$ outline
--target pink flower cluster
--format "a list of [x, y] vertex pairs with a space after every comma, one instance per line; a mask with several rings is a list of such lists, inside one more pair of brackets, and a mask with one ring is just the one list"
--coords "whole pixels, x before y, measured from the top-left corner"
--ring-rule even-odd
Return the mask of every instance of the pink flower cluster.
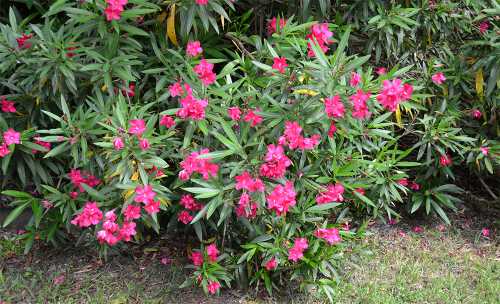
[[343, 195], [344, 191], [345, 190], [343, 185], [339, 183], [335, 184], [329, 184], [326, 189], [326, 191], [319, 193], [316, 198], [316, 202], [319, 204], [324, 204], [334, 202], [342, 202], [344, 199]]
[[266, 155], [264, 159], [265, 163], [261, 165], [260, 170], [260, 175], [265, 177], [278, 179], [284, 177], [286, 170], [291, 164], [291, 160], [284, 154], [284, 150], [282, 146], [278, 145], [271, 144], [267, 146], [267, 151]]
[[135, 196], [134, 201], [138, 203], [142, 203], [145, 205], [144, 208], [147, 213], [152, 215], [159, 212], [160, 202], [159, 200], [155, 201], [155, 198], [157, 194], [153, 190], [152, 186], [150, 185], [146, 185], [142, 186], [140, 185], [136, 187], [135, 192]]
[[[182, 107], [177, 111], [176, 115], [184, 119], [189, 118], [193, 120], [201, 120], [205, 118], [205, 109], [208, 104], [208, 100], [203, 100], [197, 99], [193, 96], [191, 87], [186, 83], [184, 85], [184, 89], [180, 82], [177, 82], [170, 86], [169, 91], [171, 96], [173, 97], [185, 95], [180, 101]], [[176, 124], [170, 119], [167, 121], [162, 120], [166, 127], [168, 122], [168, 125], [173, 126], [172, 123]], [[162, 124], [162, 122], [159, 123]]]
[[[42, 141], [39, 136], [35, 136], [37, 137], [34, 137], [34, 143], [39, 145], [49, 150], [51, 149], [51, 143], [49, 142]], [[34, 149], [32, 149], [32, 153], [35, 154], [36, 154], [41, 151], [39, 151]]]
[[33, 36], [33, 34], [29, 34], [27, 35], [23, 33], [22, 36], [23, 37], [16, 38], [16, 42], [17, 42], [19, 48], [23, 49], [27, 49], [31, 48], [32, 45], [28, 40], [32, 38]]
[[413, 190], [416, 191], [420, 190], [420, 184], [417, 183], [413, 181], [408, 180], [407, 178], [403, 178], [403, 179], [398, 180], [398, 184], [402, 185], [403, 186], [408, 187]]
[[209, 149], [203, 149], [199, 152], [193, 152], [184, 160], [179, 164], [183, 170], [179, 172], [179, 178], [182, 180], [188, 180], [193, 173], [197, 173], [202, 174], [204, 180], [209, 180], [210, 176], [215, 177], [217, 176], [218, 168], [219, 168], [217, 164], [212, 163], [210, 158], [198, 158], [198, 156], [209, 153]]
[[132, 236], [136, 234], [136, 222], [123, 222], [121, 228], [116, 222], [117, 217], [112, 209], [105, 214], [105, 219], [102, 225], [102, 229], [97, 232], [97, 239], [101, 245], [102, 244], [106, 243], [111, 246], [117, 244], [121, 240], [126, 241], [130, 241]]
[[186, 52], [189, 56], [194, 57], [195, 57], [203, 52], [203, 47], [202, 49], [200, 41], [189, 41], [186, 47]]
[[295, 206], [296, 202], [296, 194], [293, 183], [290, 181], [286, 181], [285, 186], [281, 185], [277, 185], [270, 194], [266, 197], [268, 209], [275, 211], [278, 216], [285, 214], [289, 211], [289, 208]]
[[180, 201], [180, 205], [183, 206], [186, 210], [181, 211], [178, 215], [178, 221], [183, 222], [181, 223], [187, 224], [193, 220], [193, 216], [188, 212], [191, 211], [195, 211], [200, 210], [204, 207], [196, 201], [192, 196], [192, 195], [187, 194], [189, 195], [184, 195], [182, 196]]
[[389, 80], [384, 80], [383, 84], [383, 88], [379, 95], [376, 98], [384, 107], [390, 111], [394, 112], [397, 108], [400, 103], [407, 100], [411, 97], [413, 91], [413, 87], [409, 84], [402, 85], [402, 81], [399, 79], [395, 79], [391, 81]]
[[[253, 127], [254, 127], [263, 122], [263, 118], [255, 113], [254, 110], [249, 109], [248, 109], [243, 119], [246, 122], [250, 122], [252, 128]], [[255, 111], [260, 111], [260, 109], [256, 107]]]
[[231, 107], [227, 109], [228, 116], [232, 119], [230, 120], [236, 121], [240, 120], [242, 112], [240, 108], [238, 107]]
[[16, 112], [15, 103], [6, 99], [5, 96], [2, 96], [0, 100], [1, 110], [2, 112], [9, 113], [14, 113]]
[[[276, 17], [274, 17], [268, 21], [267, 26], [267, 31], [269, 36], [270, 36], [274, 33], [276, 33], [278, 29], [277, 27], [278, 21]], [[286, 24], [287, 20], [283, 18], [280, 18], [279, 24], [279, 28], [282, 29]]]
[[174, 126], [175, 126], [175, 121], [172, 117], [167, 115], [163, 115], [160, 120], [159, 126], [165, 126], [166, 128], [170, 128]]
[[279, 145], [287, 145], [291, 149], [310, 150], [319, 144], [320, 135], [316, 134], [309, 138], [301, 137], [302, 129], [298, 122], [287, 121], [285, 124], [285, 128], [284, 135], [280, 137], [278, 141]]
[[71, 222], [71, 224], [76, 225], [82, 228], [85, 228], [90, 226], [99, 224], [103, 216], [102, 212], [98, 207], [96, 202], [90, 202], [90, 201], [86, 203], [82, 212], [76, 216], [75, 216]]
[[128, 3], [128, 0], [106, 0], [107, 6], [104, 12], [106, 16], [107, 21], [118, 20], [120, 20], [121, 16], [121, 14], [124, 10], [124, 6]]
[[345, 107], [342, 101], [341, 100], [339, 95], [336, 95], [332, 97], [325, 98], [324, 103], [325, 107], [325, 111], [328, 117], [331, 118], [341, 118], [344, 116], [345, 112]]
[[350, 82], [349, 82], [351, 87], [356, 87], [361, 81], [361, 75], [355, 72], [352, 72], [351, 75]]
[[355, 118], [360, 119], [364, 119], [368, 118], [371, 114], [368, 110], [367, 102], [369, 99], [371, 95], [369, 92], [363, 92], [362, 90], [358, 90], [356, 93], [349, 98], [350, 99], [353, 106], [352, 116]]
[[240, 190], [246, 190], [250, 192], [255, 192], [259, 191], [261, 192], [265, 191], [263, 181], [258, 178], [252, 178], [252, 177], [248, 171], [244, 171], [242, 174], [235, 177], [236, 183], [235, 189]]
[[339, 230], [335, 228], [319, 228], [314, 232], [314, 236], [318, 238], [324, 239], [329, 245], [333, 245], [338, 243], [341, 242], [341, 237], [339, 233]]
[[442, 72], [437, 72], [436, 74], [432, 75], [431, 80], [432, 78], [433, 83], [437, 84], [435, 85], [440, 85], [446, 81], [446, 78]]
[[215, 82], [216, 75], [213, 71], [214, 66], [211, 62], [210, 64], [206, 59], [201, 59], [200, 63], [194, 67], [194, 72], [196, 73], [203, 84], [203, 85], [207, 86]]
[[196, 0], [196, 4], [203, 6], [206, 6], [208, 4], [208, 0]]
[[20, 138], [21, 134], [10, 127], [8, 130], [4, 132], [2, 136], [3, 140], [3, 142], [0, 146], [0, 158], [2, 158], [9, 154], [10, 154], [9, 146], [13, 144], [20, 144]]
[[[210, 244], [210, 245], [206, 247], [206, 254], [209, 263], [214, 263], [218, 260], [219, 251], [216, 246], [215, 244]], [[202, 252], [198, 251], [193, 251], [189, 257], [195, 266], [202, 266], [204, 262], [204, 256]]]
[[271, 271], [277, 268], [278, 264], [278, 263], [275, 257], [274, 257], [269, 260], [269, 261], [265, 263], [265, 267], [267, 271]]
[[241, 196], [239, 200], [238, 205], [235, 210], [237, 216], [241, 217], [252, 218], [250, 219], [255, 218], [257, 214], [258, 204], [252, 201], [250, 196], [248, 193], [244, 192]]
[[451, 156], [447, 153], [445, 154], [440, 156], [439, 160], [439, 164], [443, 167], [447, 167], [452, 165], [452, 160]]
[[314, 57], [314, 52], [312, 46], [314, 44], [319, 46], [325, 54], [329, 49], [328, 45], [334, 42], [330, 38], [334, 35], [329, 29], [328, 23], [321, 23], [313, 25], [311, 29], [311, 33], [305, 37], [309, 40], [308, 45], [309, 50], [308, 51], [308, 57]]
[[81, 170], [77, 169], [71, 169], [69, 173], [68, 174], [69, 179], [70, 177], [71, 182], [80, 192], [84, 192], [85, 191], [82, 185], [83, 184], [85, 184], [92, 188], [97, 186], [101, 183], [100, 179], [99, 179], [93, 175], [87, 172], [82, 172]]
[[293, 247], [289, 249], [289, 254], [288, 259], [294, 262], [296, 262], [303, 257], [303, 253], [308, 247], [308, 243], [307, 239], [303, 238], [296, 238]]
[[276, 57], [273, 59], [273, 63], [272, 68], [279, 71], [279, 72], [283, 74], [285, 73], [285, 69], [288, 65], [286, 62], [286, 58], [284, 57]]

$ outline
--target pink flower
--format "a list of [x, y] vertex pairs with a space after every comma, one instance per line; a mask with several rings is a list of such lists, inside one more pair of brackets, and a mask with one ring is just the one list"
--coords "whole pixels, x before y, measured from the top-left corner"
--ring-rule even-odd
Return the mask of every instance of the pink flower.
[[328, 137], [333, 138], [335, 133], [337, 130], [337, 128], [334, 121], [332, 121], [329, 128], [328, 133]]
[[210, 244], [212, 245], [207, 246], [207, 254], [209, 261], [213, 263], [217, 261], [218, 256], [219, 252], [215, 244]]
[[115, 150], [120, 150], [124, 148], [124, 143], [122, 139], [123, 138], [118, 137], [113, 140], [113, 145]]
[[319, 228], [314, 232], [314, 236], [324, 239], [329, 245], [333, 245], [338, 243], [341, 242], [341, 238], [339, 232], [339, 230], [335, 228]]
[[316, 198], [316, 202], [319, 204], [324, 204], [334, 202], [341, 202], [344, 200], [343, 195], [345, 189], [344, 188], [342, 184], [338, 183], [336, 184], [329, 184], [327, 187], [326, 191], [319, 193]]
[[129, 241], [130, 241], [132, 236], [136, 235], [136, 223], [134, 222], [124, 222], [122, 225], [121, 229], [120, 227], [119, 233], [120, 239], [121, 239], [128, 242]]
[[3, 133], [3, 139], [5, 144], [7, 145], [16, 144], [20, 144], [20, 133], [11, 128], [8, 129], [8, 130]]
[[286, 186], [278, 185], [272, 190], [274, 191], [266, 197], [267, 202], [267, 206], [270, 210], [274, 210], [278, 216], [288, 213], [289, 208], [295, 206], [296, 202], [295, 198], [296, 194], [293, 183], [291, 181], [287, 181], [285, 185]]
[[9, 154], [11, 151], [9, 149], [8, 145], [4, 143], [1, 145], [0, 146], [0, 158], [2, 158]]
[[439, 73], [433, 74], [431, 78], [434, 83], [438, 85], [441, 85], [446, 79], [446, 78], [442, 72], [437, 72]]
[[275, 269], [276, 269], [277, 265], [277, 262], [275, 257], [271, 258], [267, 263], [266, 261], [265, 267], [267, 271], [271, 271]]
[[264, 186], [263, 182], [259, 179], [257, 178], [253, 179], [249, 172], [245, 171], [240, 175], [236, 176], [235, 175], [236, 184], [235, 188], [238, 190], [245, 189], [243, 190], [248, 190], [249, 192], [264, 191]]
[[[51, 143], [40, 140], [40, 137], [36, 136], [38, 137], [34, 137], [34, 143], [39, 145], [47, 149], [48, 152], [51, 148]], [[39, 152], [38, 150], [32, 149], [32, 153], [35, 154]]]
[[154, 201], [156, 194], [153, 190], [152, 186], [150, 185], [146, 185], [142, 186], [140, 185], [136, 187], [135, 192], [135, 196], [134, 201], [139, 203], [141, 202], [145, 204]]
[[194, 98], [189, 92], [186, 97], [180, 100], [182, 108], [177, 111], [176, 115], [184, 119], [189, 118], [196, 121], [201, 120], [205, 118], [205, 109], [208, 105], [208, 100], [204, 99], [202, 100]]
[[130, 97], [134, 97], [135, 95], [135, 83], [131, 82], [128, 87], [123, 88], [121, 91], [124, 96]]
[[481, 111], [477, 109], [473, 109], [472, 112], [472, 117], [475, 119], [479, 119], [483, 116], [482, 115]]
[[420, 190], [420, 186], [421, 188], [420, 184], [419, 184], [415, 182], [410, 182], [410, 189], [415, 190], [413, 191], [417, 191]]
[[489, 153], [489, 147], [480, 147], [480, 150], [483, 155], [487, 156]]
[[138, 119], [134, 120], [130, 120], [129, 122], [130, 126], [129, 129], [129, 133], [136, 135], [140, 137], [146, 130], [146, 128], [145, 121], [141, 119]]
[[118, 20], [121, 18], [121, 13], [124, 9], [124, 6], [127, 4], [128, 0], [106, 0], [107, 5], [108, 5], [105, 10], [105, 13], [107, 21]]
[[407, 178], [403, 178], [403, 179], [398, 180], [398, 184], [399, 184], [406, 187], [409, 185], [409, 182]]
[[388, 220], [388, 224], [391, 225], [396, 225], [397, 223], [396, 219], [392, 218]]
[[229, 116], [232, 120], [236, 121], [240, 120], [241, 116], [241, 112], [242, 113], [239, 107], [231, 107], [229, 108], [228, 109], [228, 114]]
[[201, 46], [200, 41], [189, 41], [187, 45], [186, 50], [187, 54], [192, 57], [195, 57], [203, 52], [203, 48]]
[[141, 217], [141, 208], [140, 206], [132, 205], [128, 205], [123, 213], [126, 221], [131, 221], [135, 219], [137, 219]]
[[384, 80], [383, 84], [383, 88], [379, 95], [377, 96], [377, 100], [387, 109], [393, 112], [395, 111], [400, 103], [409, 99], [413, 91], [413, 87], [409, 84], [402, 85], [402, 81], [399, 79], [395, 79], [391, 81], [389, 80]]
[[150, 148], [150, 144], [148, 140], [144, 138], [145, 139], [139, 139], [139, 145], [140, 149], [144, 151], [144, 150], [148, 150]]
[[197, 251], [193, 251], [189, 257], [192, 261], [195, 266], [199, 266], [203, 265], [203, 256], [201, 252]]
[[208, 0], [196, 0], [196, 4], [204, 6], [208, 4]]
[[201, 81], [202, 81], [203, 85], [207, 86], [215, 82], [216, 75], [213, 71], [214, 64], [209, 63], [206, 59], [202, 59], [199, 64], [194, 67], [194, 71], [198, 76]]
[[350, 86], [352, 87], [356, 87], [361, 81], [361, 75], [355, 72], [352, 72], [351, 75], [350, 82]]
[[79, 214], [75, 216], [71, 222], [71, 224], [76, 225], [82, 228], [88, 227], [92, 225], [97, 225], [101, 220], [103, 216], [102, 212], [101, 211], [98, 207], [96, 202], [90, 202], [90, 201], [85, 204], [83, 211]]
[[452, 165], [452, 159], [450, 155], [449, 154], [445, 154], [440, 156], [439, 162], [442, 167], [446, 167]]
[[282, 146], [278, 145], [269, 144], [267, 148], [267, 153], [265, 157], [265, 163], [261, 165], [260, 170], [260, 175], [270, 178], [274, 178], [278, 179], [283, 177], [286, 171], [286, 168], [290, 166], [291, 162], [289, 158], [284, 154], [284, 150]]
[[6, 99], [4, 98], [6, 97], [2, 97], [1, 101], [0, 99], [1, 108], [2, 112], [9, 113], [15, 113], [16, 111], [16, 109], [13, 101], [10, 101]]
[[147, 213], [151, 215], [154, 214], [158, 213], [160, 209], [159, 210], [160, 205], [160, 201], [156, 201], [152, 200], [147, 202], [146, 203], [144, 207], [144, 208]]
[[383, 75], [387, 73], [387, 71], [385, 67], [380, 67], [376, 68], [376, 74], [381, 75]]
[[[257, 115], [254, 111], [249, 109], [244, 117], [244, 121], [246, 122], [250, 122], [252, 127], [254, 127], [259, 124], [262, 123], [263, 119], [261, 116]], [[261, 111], [258, 109], [256, 109], [256, 111]]]
[[198, 173], [202, 174], [204, 180], [209, 180], [210, 176], [215, 177], [217, 176], [218, 168], [219, 168], [217, 164], [211, 163], [211, 158], [198, 158], [198, 156], [209, 153], [209, 149], [203, 149], [199, 152], [193, 152], [184, 160], [179, 164], [183, 170], [179, 173], [179, 178], [182, 180], [188, 180], [193, 173]]
[[425, 230], [420, 226], [416, 226], [412, 228], [412, 231], [416, 233], [421, 233]]
[[171, 128], [171, 127], [175, 126], [175, 122], [173, 118], [172, 117], [167, 115], [163, 115], [160, 121], [160, 126], [165, 126], [167, 128]]
[[309, 150], [314, 148], [319, 142], [319, 135], [314, 135], [310, 138], [305, 138], [301, 136], [302, 129], [297, 122], [286, 121], [285, 124], [285, 129], [284, 134], [279, 140], [279, 145], [287, 145], [291, 149], [296, 149], [298, 148], [302, 150]]
[[184, 210], [178, 214], [178, 221], [183, 223], [187, 225], [188, 224], [193, 220], [193, 216], [190, 215], [188, 211]]
[[285, 73], [285, 69], [288, 65], [286, 62], [286, 58], [284, 57], [276, 57], [273, 59], [273, 63], [272, 68], [277, 70], [281, 73], [283, 74]]
[[[208, 283], [207, 288], [210, 294], [215, 294], [219, 290], [221, 286], [219, 282], [215, 281], [209, 281], [209, 285]], [[202, 0], [198, 0], [196, 1], [200, 1]], [[204, 0], [207, 1], [209, 0]]]
[[487, 238], [488, 237], [490, 236], [490, 230], [487, 228], [483, 228], [481, 232], [482, 235]]
[[118, 237], [116, 236], [112, 233], [106, 230], [99, 230], [97, 234], [97, 239], [101, 245], [102, 244], [107, 243], [108, 245], [113, 246], [119, 241]]
[[246, 192], [241, 195], [241, 196], [236, 209], [235, 210], [237, 216], [242, 217], [251, 218], [255, 218], [255, 217], [257, 213], [258, 205], [250, 200], [250, 194], [249, 196]]
[[289, 249], [289, 255], [288, 259], [294, 262], [296, 262], [303, 257], [303, 253], [308, 247], [308, 243], [307, 239], [303, 238], [296, 238], [293, 247]]
[[27, 49], [31, 48], [32, 45], [28, 40], [32, 38], [33, 36], [33, 34], [31, 34], [27, 35], [23, 33], [21, 38], [16, 38], [17, 44], [18, 42], [18, 47], [22, 49]]
[[192, 195], [189, 194], [181, 196], [180, 205], [184, 207], [185, 209], [193, 211], [201, 210], [203, 206], [200, 204], [196, 202]]
[[345, 109], [344, 105], [340, 99], [340, 95], [336, 95], [332, 97], [325, 98], [324, 103], [325, 107], [325, 111], [328, 117], [333, 118], [341, 118], [343, 117], [345, 113]]
[[178, 82], [177, 82], [173, 84], [169, 87], [169, 92], [172, 98], [173, 97], [180, 96], [184, 94], [184, 91], [180, 82], [179, 80]]
[[312, 44], [318, 45], [325, 54], [329, 50], [328, 45], [334, 42], [330, 38], [334, 35], [330, 30], [329, 32], [329, 27], [328, 23], [322, 23], [313, 25], [311, 29], [311, 33], [306, 36], [306, 39], [308, 39], [308, 57], [314, 57], [314, 52], [312, 48]]
[[[277, 32], [277, 19], [278, 18], [274, 17], [272, 19], [268, 21], [267, 27], [267, 31], [269, 36], [276, 32]], [[286, 24], [287, 20], [283, 18], [280, 18], [279, 27], [281, 29], [283, 29]]]
[[73, 191], [69, 193], [70, 198], [74, 200], [78, 197], [78, 192], [74, 191]]
[[361, 90], [358, 90], [356, 94], [351, 96], [350, 99], [353, 106], [352, 116], [355, 118], [359, 119], [363, 119], [368, 118], [371, 114], [368, 110], [367, 104], [366, 103], [368, 99], [369, 99], [371, 94], [368, 92], [366, 93]]
[[488, 21], [484, 21], [480, 23], [479, 28], [480, 33], [483, 34], [487, 32], [489, 28], [489, 23]]
[[361, 195], [365, 196], [366, 191], [364, 190], [366, 189], [360, 188], [355, 188], [357, 189], [353, 190]]
[[80, 170], [75, 169], [71, 169], [69, 174], [68, 175], [72, 183], [75, 187], [79, 188], [80, 192], [84, 192], [85, 190], [82, 185], [82, 184], [86, 184], [90, 187], [94, 187], [100, 184], [100, 180], [94, 176], [89, 174], [85, 172], [82, 173]]

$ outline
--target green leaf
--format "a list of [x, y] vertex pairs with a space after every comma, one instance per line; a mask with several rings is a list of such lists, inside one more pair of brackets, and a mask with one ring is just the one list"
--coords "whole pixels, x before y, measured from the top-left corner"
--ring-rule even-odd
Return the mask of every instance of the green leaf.
[[27, 202], [23, 203], [25, 204], [20, 205], [12, 211], [9, 214], [6, 218], [3, 224], [4, 229], [6, 227], [20, 215], [29, 205], [29, 203]]
[[305, 210], [306, 212], [313, 213], [322, 213], [326, 210], [332, 209], [342, 204], [338, 203], [328, 203], [326, 204], [320, 204], [312, 206]]

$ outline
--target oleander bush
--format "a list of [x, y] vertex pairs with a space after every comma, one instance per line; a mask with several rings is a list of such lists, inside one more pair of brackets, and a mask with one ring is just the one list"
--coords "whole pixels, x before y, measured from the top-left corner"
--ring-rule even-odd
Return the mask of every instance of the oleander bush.
[[363, 235], [366, 218], [393, 220], [405, 213], [437, 214], [445, 223], [464, 190], [455, 185], [457, 172], [471, 171], [480, 179], [497, 173], [500, 160], [498, 112], [500, 85], [499, 5], [494, 1], [291, 1], [286, 5], [272, 1], [188, 0], [171, 1], [121, 0], [57, 1], [18, 2], [0, 11], [1, 187], [13, 210], [2, 225], [7, 226], [26, 209], [34, 214], [22, 236], [29, 251], [35, 239], [60, 245], [76, 242], [98, 247], [103, 256], [115, 249], [143, 241], [150, 232], [191, 235], [199, 247], [188, 251], [193, 275], [183, 285], [197, 285], [213, 295], [225, 286], [265, 286], [269, 294], [294, 280], [304, 290], [316, 291], [332, 299], [345, 249]]

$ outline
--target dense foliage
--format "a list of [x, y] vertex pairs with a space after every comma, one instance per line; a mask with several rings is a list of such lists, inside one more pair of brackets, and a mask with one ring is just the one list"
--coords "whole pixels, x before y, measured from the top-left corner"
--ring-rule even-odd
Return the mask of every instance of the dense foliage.
[[290, 280], [297, 280], [303, 288], [317, 290], [330, 297], [338, 276], [336, 268], [350, 240], [363, 236], [363, 219], [370, 217], [393, 220], [403, 211], [436, 214], [448, 223], [447, 210], [453, 210], [463, 190], [454, 184], [457, 169], [473, 171], [479, 178], [496, 173], [500, 163], [498, 111], [500, 96], [500, 5], [493, 1], [292, 1], [286, 6], [270, 1], [187, 0], [171, 1], [122, 0], [30, 1], [1, 10], [0, 60], [1, 132], [0, 158], [3, 195], [11, 197], [13, 210], [4, 223], [5, 227], [27, 208], [34, 214], [24, 234], [28, 250], [36, 238], [56, 244], [78, 239], [100, 246], [103, 254], [128, 242], [140, 242], [149, 231], [194, 234], [201, 247], [189, 251], [194, 275], [185, 284], [196, 284], [211, 294], [235, 281], [238, 286], [263, 284], [269, 292]]

